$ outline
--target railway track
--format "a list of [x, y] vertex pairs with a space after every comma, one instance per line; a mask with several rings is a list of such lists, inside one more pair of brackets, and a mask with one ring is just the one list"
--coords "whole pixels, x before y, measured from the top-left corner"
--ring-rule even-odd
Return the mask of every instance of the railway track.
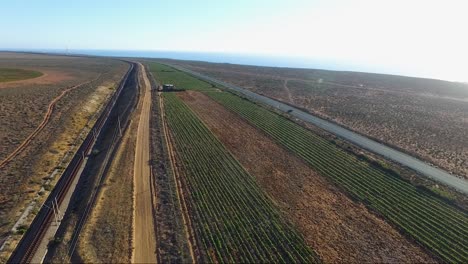
[[[69, 262], [72, 262], [73, 257], [77, 246], [79, 241], [80, 236], [83, 229], [88, 220], [89, 216], [92, 211], [93, 207], [96, 205], [98, 196], [101, 190], [100, 186], [104, 184], [107, 174], [109, 171], [115, 154], [119, 148], [123, 137], [130, 123], [130, 118], [129, 120], [130, 113], [135, 107], [134, 103], [129, 103], [123, 111], [119, 111], [118, 117], [119, 116], [124, 118], [119, 118], [120, 127], [115, 127], [110, 144], [107, 151], [106, 156], [100, 166], [97, 176], [96, 184], [90, 196], [90, 199], [87, 204], [83, 214], [82, 214], [69, 243], [69, 250], [68, 254], [69, 258]], [[134, 98], [139, 96], [135, 94]], [[138, 74], [134, 73], [134, 77]]]
[[[105, 108], [76, 153], [60, 178], [55, 187], [52, 191], [44, 204], [52, 204], [55, 200], [57, 204], [60, 205], [68, 191], [71, 184], [77, 175], [87, 156], [90, 152], [99, 135], [115, 105], [121, 93], [127, 82], [128, 77], [135, 67], [133, 63], [127, 62], [131, 64], [129, 69], [120, 83], [119, 87], [107, 104]], [[42, 206], [39, 212], [17, 246], [15, 250], [10, 257], [7, 263], [31, 263], [33, 257], [50, 225], [54, 220], [54, 212], [53, 208], [46, 206]]]

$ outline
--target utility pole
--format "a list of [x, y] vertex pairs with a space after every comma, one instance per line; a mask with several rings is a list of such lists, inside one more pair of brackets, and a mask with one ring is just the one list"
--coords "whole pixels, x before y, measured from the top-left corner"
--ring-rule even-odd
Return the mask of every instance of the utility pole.
[[97, 129], [93, 128], [92, 132], [93, 134], [93, 138], [95, 142], [97, 139], [96, 130]]
[[52, 200], [52, 207], [54, 215], [54, 221], [56, 225], [58, 225], [58, 221], [57, 214], [55, 206], [55, 204]]
[[120, 116], [118, 116], [118, 123], [119, 135], [121, 138], [122, 134], [121, 127]]
[[58, 218], [59, 221], [63, 220], [62, 219], [62, 217], [59, 207], [57, 200], [57, 197], [55, 197], [55, 206], [57, 210]]

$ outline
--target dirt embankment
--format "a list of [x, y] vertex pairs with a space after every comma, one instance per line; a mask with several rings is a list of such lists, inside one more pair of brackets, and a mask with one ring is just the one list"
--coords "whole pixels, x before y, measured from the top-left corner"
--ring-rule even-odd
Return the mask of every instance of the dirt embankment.
[[410, 262], [435, 262], [423, 250], [404, 237], [390, 225], [370, 212], [361, 204], [352, 201], [324, 178], [316, 173], [302, 161], [289, 153], [256, 129], [206, 96], [200, 93], [189, 91], [178, 94], [199, 116], [211, 130], [251, 174], [256, 177], [257, 181], [303, 235], [308, 245], [315, 249], [326, 263], [393, 262], [397, 263]]

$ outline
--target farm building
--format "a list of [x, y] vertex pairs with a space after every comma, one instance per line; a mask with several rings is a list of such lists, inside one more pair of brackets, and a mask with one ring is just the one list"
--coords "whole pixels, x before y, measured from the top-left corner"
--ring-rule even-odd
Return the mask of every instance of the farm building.
[[171, 91], [175, 90], [175, 88], [173, 84], [165, 84], [163, 85], [161, 90], [164, 91]]

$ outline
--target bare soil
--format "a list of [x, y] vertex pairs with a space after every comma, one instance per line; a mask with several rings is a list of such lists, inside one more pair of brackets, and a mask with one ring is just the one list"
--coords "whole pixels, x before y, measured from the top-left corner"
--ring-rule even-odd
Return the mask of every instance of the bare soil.
[[359, 263], [366, 262], [370, 263], [383, 262], [405, 263], [412, 262], [436, 262], [433, 258], [387, 223], [366, 209], [364, 205], [354, 202], [329, 182], [306, 165], [303, 161], [286, 151], [265, 135], [228, 110], [201, 93], [189, 91], [178, 94], [189, 105], [228, 149], [253, 176], [266, 192], [276, 203], [285, 215], [303, 235], [308, 245], [316, 250], [325, 263]]

